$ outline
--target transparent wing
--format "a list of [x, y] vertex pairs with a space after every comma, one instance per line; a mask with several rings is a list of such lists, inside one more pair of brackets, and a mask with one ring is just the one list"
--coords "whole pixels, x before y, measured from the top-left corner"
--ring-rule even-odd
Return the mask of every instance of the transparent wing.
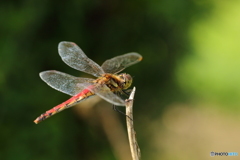
[[142, 56], [140, 54], [132, 52], [133, 53], [129, 53], [119, 56], [113, 58], [105, 61], [102, 65], [102, 67], [101, 65], [102, 69], [106, 72], [104, 73], [117, 73], [134, 64], [141, 61], [142, 60]]
[[78, 84], [85, 83], [92, 84], [91, 82], [95, 79], [87, 78], [82, 78], [76, 77], [69, 75], [68, 74], [53, 70], [49, 70], [51, 71], [45, 71], [40, 73], [40, 76], [42, 80], [48, 84], [48, 85], [57, 90], [72, 96], [76, 95], [84, 89], [86, 89], [81, 85]]
[[100, 84], [93, 85], [85, 83], [78, 84], [82, 87], [85, 88], [86, 88], [93, 92], [100, 97], [110, 103], [118, 106], [125, 106], [125, 101], [121, 98], [112, 92], [107, 86], [103, 84], [99, 85]]
[[64, 62], [71, 67], [75, 69], [92, 75], [98, 77], [105, 73], [104, 72], [102, 68], [96, 63], [87, 57], [81, 49], [75, 43], [71, 42], [60, 42], [58, 46], [58, 50], [61, 57]]

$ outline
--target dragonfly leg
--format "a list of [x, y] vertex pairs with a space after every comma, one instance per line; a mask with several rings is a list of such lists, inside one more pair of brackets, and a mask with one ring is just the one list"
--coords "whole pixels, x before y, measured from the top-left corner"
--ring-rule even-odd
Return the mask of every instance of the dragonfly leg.
[[123, 93], [127, 96], [131, 95], [129, 94], [131, 93], [127, 90], [122, 90], [122, 94]]
[[124, 115], [129, 118], [129, 119], [133, 121], [130, 117], [123, 112], [118, 109], [116, 105], [113, 105], [113, 110], [118, 112]]
[[132, 91], [132, 89], [128, 89], [126, 90], [122, 90], [122, 94], [123, 92], [126, 96], [130, 96], [130, 94]]

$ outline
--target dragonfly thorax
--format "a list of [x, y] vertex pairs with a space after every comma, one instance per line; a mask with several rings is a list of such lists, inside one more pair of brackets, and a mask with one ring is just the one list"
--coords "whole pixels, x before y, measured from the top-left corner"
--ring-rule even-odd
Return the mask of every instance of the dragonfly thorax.
[[96, 82], [94, 83], [103, 84], [104, 84], [108, 86], [111, 90], [111, 91], [116, 92], [120, 92], [118, 91], [124, 90], [130, 87], [132, 83], [132, 77], [128, 74], [124, 73], [120, 74], [119, 75], [106, 73], [107, 74], [105, 74], [101, 77], [100, 77], [94, 81]]

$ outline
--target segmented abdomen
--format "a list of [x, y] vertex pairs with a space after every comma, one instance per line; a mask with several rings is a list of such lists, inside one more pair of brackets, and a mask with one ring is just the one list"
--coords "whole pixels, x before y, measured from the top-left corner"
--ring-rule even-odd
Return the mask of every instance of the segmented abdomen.
[[42, 121], [59, 112], [72, 106], [89, 97], [94, 95], [94, 93], [93, 93], [89, 90], [88, 89], [84, 89], [83, 91], [76, 95], [72, 97], [66, 101], [56, 106], [42, 114], [37, 118], [33, 121], [37, 124]]

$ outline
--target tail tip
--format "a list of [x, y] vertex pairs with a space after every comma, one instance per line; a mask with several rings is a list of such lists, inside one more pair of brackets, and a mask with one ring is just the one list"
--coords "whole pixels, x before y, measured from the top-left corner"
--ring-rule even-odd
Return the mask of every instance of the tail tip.
[[38, 119], [34, 120], [35, 125], [36, 124], [40, 123], [39, 122]]

